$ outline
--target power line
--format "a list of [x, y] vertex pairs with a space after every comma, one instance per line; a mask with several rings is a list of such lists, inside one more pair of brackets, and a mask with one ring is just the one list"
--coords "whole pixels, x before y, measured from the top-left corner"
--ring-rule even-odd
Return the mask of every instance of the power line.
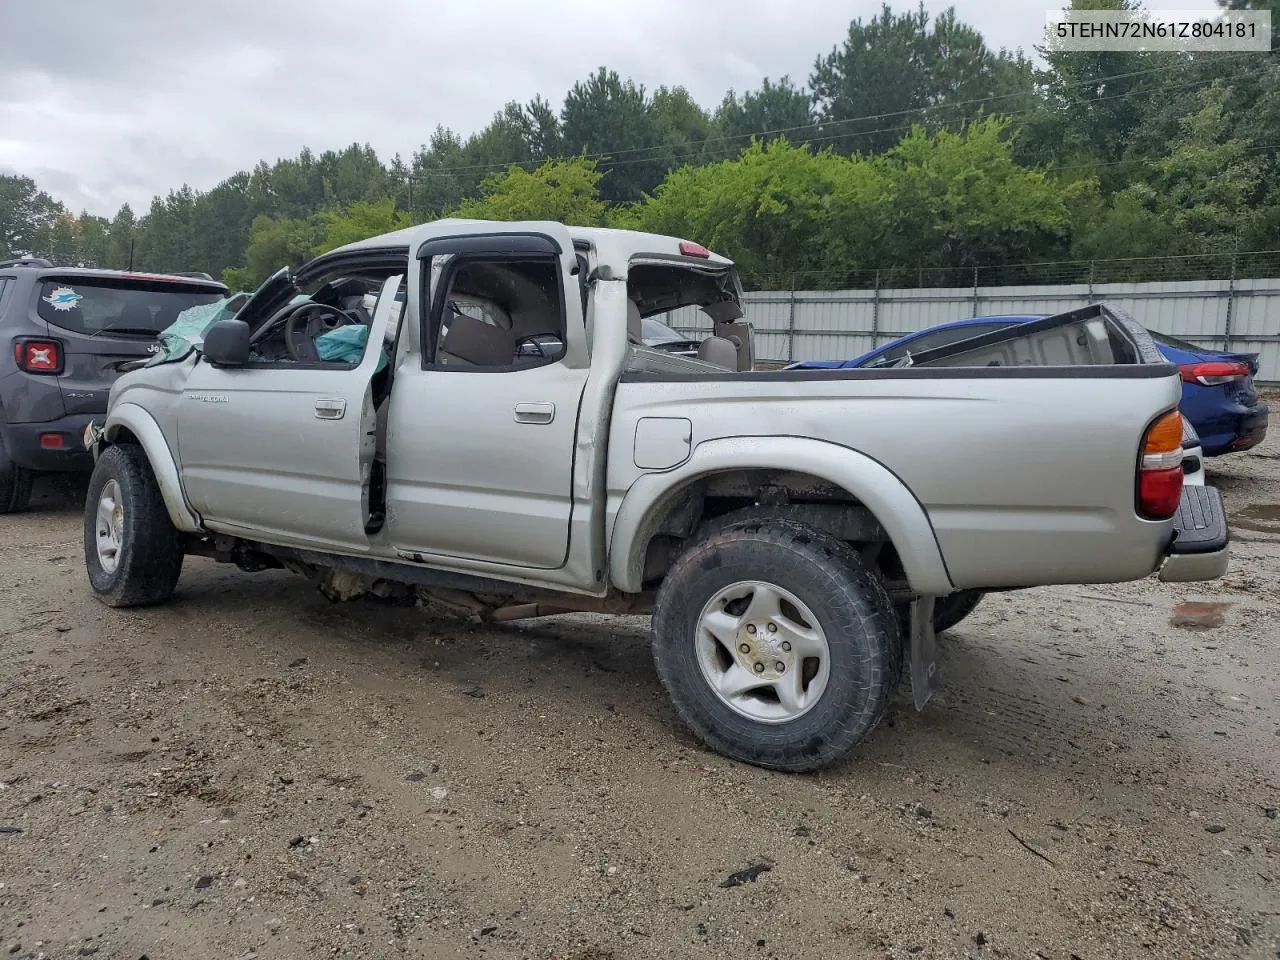
[[[850, 138], [869, 137], [884, 133], [902, 133], [912, 130], [914, 125], [903, 125], [894, 127], [882, 127], [871, 130], [840, 133], [813, 137], [796, 141], [792, 146], [807, 146]], [[657, 159], [664, 159], [673, 163], [703, 157], [700, 150], [663, 157], [597, 161], [608, 170], [616, 167], [650, 163]], [[478, 165], [474, 167], [453, 167], [446, 170], [423, 174], [415, 174], [410, 178], [415, 181], [450, 178], [459, 172], [468, 170], [489, 169], [491, 165]], [[576, 155], [572, 157], [546, 158], [542, 160], [514, 162], [506, 165], [492, 165], [495, 170], [504, 170], [514, 166], [524, 169], [524, 165], [538, 165], [549, 162], [563, 162], [584, 156], [590, 160], [593, 155]], [[1191, 87], [1204, 86], [1203, 81], [1196, 79], [1160, 88], [1163, 94]], [[1084, 99], [1078, 102], [1084, 104], [1093, 104], [1130, 97], [1130, 92]], [[1040, 108], [1035, 106], [1017, 112], [995, 115], [1015, 120], [1035, 114]], [[968, 123], [968, 119], [957, 121], [944, 121], [940, 129], [948, 129], [947, 123]], [[921, 109], [934, 110], [945, 109], [949, 105], [937, 105]], [[805, 127], [792, 129], [812, 129], [821, 125], [813, 124]], [[695, 145], [706, 141], [690, 141]], [[851, 120], [839, 122], [856, 122]]]
[[870, 279], [876, 275], [893, 276], [906, 274], [923, 276], [948, 275], [966, 275], [997, 272], [1030, 274], [1038, 272], [1046, 276], [1056, 271], [1060, 275], [1077, 275], [1086, 268], [1110, 268], [1172, 265], [1178, 263], [1219, 261], [1225, 263], [1235, 260], [1239, 263], [1249, 258], [1272, 258], [1280, 267], [1280, 248], [1261, 250], [1179, 254], [1143, 257], [1078, 259], [941, 266], [925, 266], [905, 264], [847, 269], [802, 269], [758, 274], [759, 278], [776, 287], [776, 282], [783, 279], [820, 281], [824, 279], [846, 280], [855, 277]]
[[[770, 137], [807, 130], [828, 128], [942, 110], [951, 110], [1002, 100], [1022, 98], [1035, 95], [1033, 91], [1018, 91], [950, 103], [932, 104], [895, 111], [829, 121], [816, 120], [807, 124], [687, 141], [686, 146], [705, 146], [725, 142]], [[563, 162], [581, 159], [595, 160], [608, 167], [698, 156], [700, 152], [669, 158], [658, 155], [630, 160], [617, 160], [613, 158], [636, 153], [645, 153], [667, 149], [665, 144], [590, 153], [555, 156], [504, 163], [472, 164], [449, 167], [445, 170], [411, 174], [408, 179], [419, 180], [448, 177], [458, 173], [506, 170], [513, 166], [522, 167], [552, 162]], [[1066, 87], [1097, 86], [1119, 80], [1164, 72], [1182, 67], [1181, 62], [1164, 66], [1071, 82]], [[908, 126], [830, 135], [801, 142], [820, 142], [850, 136], [865, 136], [911, 128]], [[1179, 86], [1202, 84], [1200, 80]], [[1098, 102], [1092, 98], [1082, 102]]]

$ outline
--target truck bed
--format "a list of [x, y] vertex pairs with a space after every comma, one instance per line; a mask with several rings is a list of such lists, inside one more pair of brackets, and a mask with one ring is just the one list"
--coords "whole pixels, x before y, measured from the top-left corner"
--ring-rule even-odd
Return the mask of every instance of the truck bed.
[[1172, 536], [1172, 523], [1143, 520], [1135, 510], [1135, 477], [1143, 434], [1154, 419], [1178, 406], [1181, 381], [1140, 325], [1118, 308], [1096, 305], [1031, 324], [955, 343], [911, 358], [911, 365], [872, 369], [802, 370], [744, 373], [632, 369], [622, 375], [613, 415], [608, 480], [611, 500], [618, 500], [647, 469], [637, 466], [636, 439], [653, 433], [641, 420], [688, 419], [690, 458], [704, 444], [735, 438], [795, 437], [815, 441], [836, 455], [845, 450], [886, 467], [924, 509], [951, 582], [957, 588], [1000, 588], [1048, 584], [1117, 582], [1146, 577], [1157, 565]]

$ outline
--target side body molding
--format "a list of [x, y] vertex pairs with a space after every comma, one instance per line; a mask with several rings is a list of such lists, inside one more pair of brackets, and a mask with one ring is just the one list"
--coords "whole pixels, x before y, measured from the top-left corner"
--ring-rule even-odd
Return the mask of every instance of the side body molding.
[[201, 532], [201, 520], [187, 503], [182, 488], [177, 464], [161, 429], [152, 416], [140, 405], [125, 402], [117, 405], [111, 411], [105, 426], [105, 437], [109, 443], [115, 443], [122, 428], [126, 429], [138, 439], [150, 463], [171, 520], [178, 530], [189, 533]]
[[729, 437], [700, 443], [686, 462], [671, 471], [643, 474], [628, 488], [610, 524], [609, 561], [612, 584], [628, 593], [640, 591], [645, 553], [649, 539], [676, 496], [692, 482], [704, 476], [732, 470], [773, 469], [809, 474], [837, 485], [855, 497], [873, 513], [890, 538], [899, 555], [912, 589], [922, 594], [945, 595], [955, 592], [935, 535], [924, 508], [904, 483], [881, 463], [854, 450], [833, 443], [800, 437]]

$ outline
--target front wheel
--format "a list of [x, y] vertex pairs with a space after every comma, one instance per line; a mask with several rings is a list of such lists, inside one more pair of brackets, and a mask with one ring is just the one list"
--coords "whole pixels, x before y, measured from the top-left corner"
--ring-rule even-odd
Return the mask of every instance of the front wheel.
[[169, 599], [176, 587], [185, 555], [181, 535], [172, 524], [152, 470], [143, 451], [133, 444], [110, 446], [98, 458], [89, 483], [84, 516], [84, 552], [88, 577], [95, 594], [110, 607], [129, 607], [153, 604]]
[[694, 545], [671, 567], [659, 591], [653, 617], [653, 650], [658, 673], [680, 716], [710, 748], [730, 758], [768, 768], [796, 772], [817, 769], [838, 760], [869, 734], [886, 713], [901, 667], [902, 643], [891, 602], [879, 578], [848, 545], [824, 533], [788, 520], [749, 520], [735, 524]]

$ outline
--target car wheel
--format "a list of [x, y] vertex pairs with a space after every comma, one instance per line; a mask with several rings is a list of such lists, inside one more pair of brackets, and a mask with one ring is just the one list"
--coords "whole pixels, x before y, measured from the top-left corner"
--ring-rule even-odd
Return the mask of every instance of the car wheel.
[[682, 720], [712, 749], [735, 760], [782, 771], [806, 771], [824, 767], [844, 755], [871, 732], [886, 713], [901, 669], [902, 642], [891, 602], [879, 578], [848, 545], [824, 533], [788, 520], [741, 521], [696, 543], [671, 567], [658, 593], [653, 618], [653, 648], [657, 672]]
[[2, 439], [0, 439], [0, 514], [16, 513], [25, 510], [29, 502], [34, 476], [32, 472], [14, 463], [10, 457]]
[[143, 451], [134, 444], [109, 446], [97, 459], [89, 484], [84, 516], [84, 551], [88, 577], [95, 594], [110, 607], [142, 606], [161, 602], [171, 597], [179, 578], [184, 557], [182, 537], [171, 522], [151, 468]]
[[941, 633], [954, 627], [971, 614], [984, 597], [986, 592], [975, 590], [962, 590], [935, 600], [933, 622], [935, 633]]

